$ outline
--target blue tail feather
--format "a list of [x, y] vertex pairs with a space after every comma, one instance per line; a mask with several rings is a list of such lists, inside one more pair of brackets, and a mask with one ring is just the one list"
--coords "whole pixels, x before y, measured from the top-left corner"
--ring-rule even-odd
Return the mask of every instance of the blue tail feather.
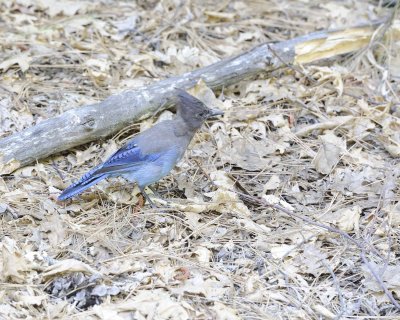
[[59, 202], [60, 201], [66, 200], [82, 192], [88, 188], [102, 180], [108, 176], [106, 175], [102, 175], [88, 181], [84, 184], [77, 184], [69, 187], [62, 192], [58, 198]]
[[100, 165], [91, 170], [85, 174], [76, 182], [71, 185], [66, 189], [62, 192], [58, 198], [59, 202], [70, 198], [82, 192], [91, 186], [97, 183], [102, 180], [108, 176], [108, 174], [99, 174], [101, 175], [96, 174], [97, 170], [101, 168], [101, 165]]

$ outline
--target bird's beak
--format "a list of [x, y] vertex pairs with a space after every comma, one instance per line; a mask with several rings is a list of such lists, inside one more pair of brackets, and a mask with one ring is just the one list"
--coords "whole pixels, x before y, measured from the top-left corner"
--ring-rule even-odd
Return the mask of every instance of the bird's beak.
[[224, 115], [224, 112], [220, 110], [216, 109], [210, 109], [209, 114], [208, 118], [209, 117], [212, 117], [220, 115]]

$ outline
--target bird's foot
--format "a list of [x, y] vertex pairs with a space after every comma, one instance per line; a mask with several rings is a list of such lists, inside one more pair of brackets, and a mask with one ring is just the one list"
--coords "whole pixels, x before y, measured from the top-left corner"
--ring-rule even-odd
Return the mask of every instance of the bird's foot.
[[139, 187], [140, 190], [142, 195], [146, 201], [147, 202], [149, 203], [152, 208], [156, 208], [156, 207], [153, 202], [145, 191], [144, 188], [145, 187]]

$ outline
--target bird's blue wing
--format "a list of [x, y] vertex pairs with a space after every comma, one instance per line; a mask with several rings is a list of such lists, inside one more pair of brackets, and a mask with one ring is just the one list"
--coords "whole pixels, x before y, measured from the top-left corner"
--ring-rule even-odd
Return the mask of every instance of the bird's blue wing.
[[135, 169], [135, 167], [139, 166], [145, 163], [152, 162], [156, 161], [163, 153], [155, 153], [146, 155], [142, 153], [138, 145], [133, 142], [120, 149], [115, 153], [107, 160], [103, 163], [99, 169], [97, 169], [96, 174], [112, 173], [116, 173]]
[[117, 151], [107, 160], [104, 163], [97, 166], [82, 176], [79, 180], [72, 184], [62, 192], [58, 199], [61, 200], [65, 200], [74, 196], [80, 193], [94, 184], [110, 175], [127, 172], [134, 170], [145, 163], [156, 161], [162, 154], [160, 153], [155, 153], [147, 155], [143, 155], [139, 147], [134, 143], [130, 143]]

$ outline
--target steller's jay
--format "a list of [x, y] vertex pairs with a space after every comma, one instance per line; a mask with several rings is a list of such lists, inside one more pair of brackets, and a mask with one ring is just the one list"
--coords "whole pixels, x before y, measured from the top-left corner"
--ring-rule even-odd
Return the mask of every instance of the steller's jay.
[[195, 133], [208, 118], [218, 115], [223, 115], [222, 111], [214, 109], [210, 109], [202, 102], [185, 91], [177, 88], [177, 97], [176, 101], [177, 113], [174, 119], [161, 122], [146, 130], [137, 135], [103, 163], [97, 166], [85, 174], [76, 182], [71, 185], [60, 194], [57, 200], [65, 200], [79, 194], [91, 186], [108, 177], [121, 176], [132, 182], [136, 182], [141, 192], [152, 207], [154, 205], [144, 190], [149, 185], [159, 180], [168, 174], [183, 155]]

